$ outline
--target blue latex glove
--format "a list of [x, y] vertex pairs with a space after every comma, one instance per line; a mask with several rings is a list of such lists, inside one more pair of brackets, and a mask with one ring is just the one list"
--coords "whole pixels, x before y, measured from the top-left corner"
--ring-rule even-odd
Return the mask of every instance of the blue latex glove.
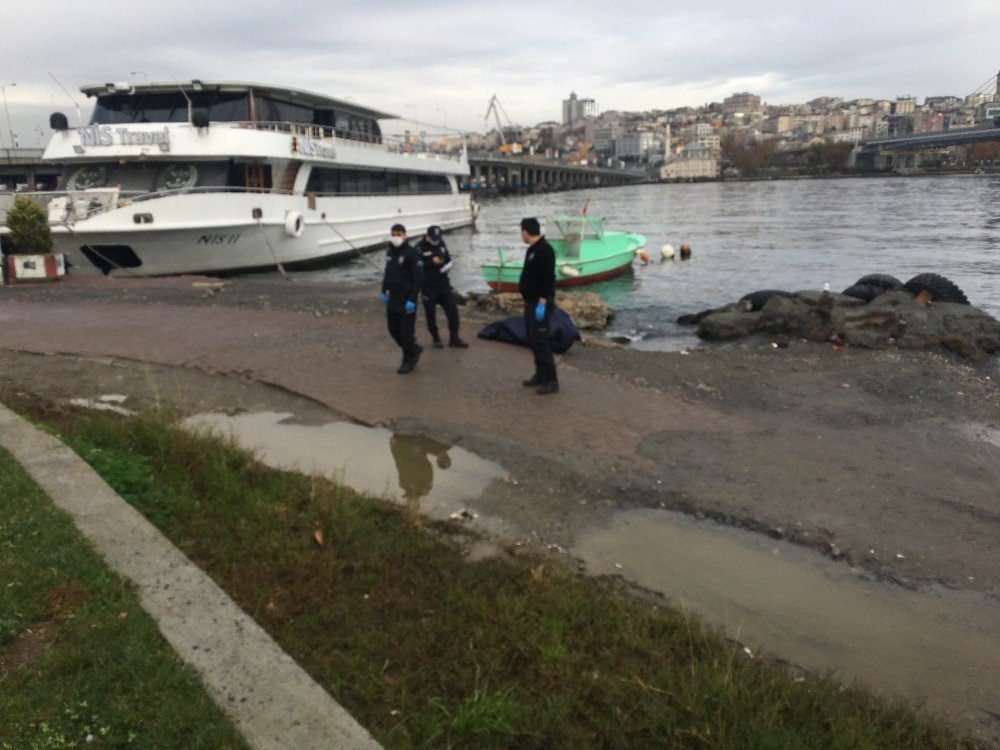
[[543, 322], [545, 314], [546, 308], [546, 302], [539, 301], [536, 306], [534, 313], [536, 321], [540, 323]]
[[389, 299], [389, 297], [387, 293], [384, 292], [380, 294], [380, 299], [383, 304], [387, 304]]
[[413, 300], [408, 300], [405, 304], [404, 310], [408, 314], [413, 314], [416, 309], [416, 304]]

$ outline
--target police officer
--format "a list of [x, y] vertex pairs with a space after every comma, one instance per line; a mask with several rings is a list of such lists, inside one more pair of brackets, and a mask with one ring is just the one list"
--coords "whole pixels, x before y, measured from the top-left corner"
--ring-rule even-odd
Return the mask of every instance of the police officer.
[[549, 338], [549, 325], [555, 303], [555, 256], [553, 248], [542, 235], [539, 223], [536, 218], [526, 218], [521, 221], [521, 240], [529, 246], [526, 255], [519, 280], [519, 290], [524, 302], [524, 311], [527, 336], [534, 356], [535, 374], [522, 384], [527, 387], [536, 387], [538, 394], [544, 395], [557, 392], [559, 388], [554, 358]]
[[428, 227], [425, 237], [418, 244], [417, 250], [423, 262], [425, 276], [422, 295], [428, 330], [431, 334], [433, 346], [438, 349], [443, 347], [439, 334], [436, 318], [436, 306], [441, 305], [447, 318], [449, 333], [449, 347], [467, 348], [468, 344], [459, 338], [459, 314], [448, 274], [453, 264], [447, 248], [442, 238], [442, 230], [438, 225]]
[[424, 273], [420, 257], [408, 242], [405, 228], [401, 223], [392, 226], [380, 297], [387, 310], [387, 326], [390, 334], [402, 350], [403, 360], [396, 372], [403, 374], [412, 371], [418, 362], [422, 349], [416, 342], [414, 336], [417, 298], [424, 280]]

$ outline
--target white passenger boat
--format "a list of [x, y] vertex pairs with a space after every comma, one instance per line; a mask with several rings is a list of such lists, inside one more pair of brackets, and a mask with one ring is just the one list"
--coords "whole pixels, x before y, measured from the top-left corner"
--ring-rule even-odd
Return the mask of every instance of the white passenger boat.
[[52, 115], [54, 135], [42, 158], [65, 165], [58, 191], [32, 195], [46, 204], [56, 252], [66, 253], [69, 274], [154, 275], [221, 272], [312, 263], [349, 256], [384, 243], [392, 223], [403, 223], [416, 235], [433, 223], [449, 230], [473, 223], [475, 207], [468, 195], [459, 193], [457, 180], [470, 174], [463, 142], [458, 156], [423, 149], [424, 135], [384, 133], [379, 123], [393, 115], [318, 94], [255, 83], [192, 81], [180, 83], [108, 84], [82, 87], [81, 92], [97, 100], [88, 126], [70, 129], [63, 114]]

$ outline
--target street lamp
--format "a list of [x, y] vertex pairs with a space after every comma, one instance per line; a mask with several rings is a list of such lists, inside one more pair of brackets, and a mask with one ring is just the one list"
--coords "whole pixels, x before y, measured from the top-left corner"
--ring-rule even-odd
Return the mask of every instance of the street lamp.
[[11, 122], [6, 97], [5, 89], [8, 87], [12, 87], [18, 85], [15, 83], [6, 84], [0, 85], [0, 94], [2, 94], [2, 98], [11, 141], [12, 148], [16, 148], [15, 136], [12, 130]]

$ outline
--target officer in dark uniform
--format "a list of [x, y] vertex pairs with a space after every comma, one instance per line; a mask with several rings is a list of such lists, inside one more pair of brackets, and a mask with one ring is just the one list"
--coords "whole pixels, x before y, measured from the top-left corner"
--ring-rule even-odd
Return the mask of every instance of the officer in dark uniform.
[[521, 223], [521, 236], [528, 248], [519, 281], [519, 290], [524, 302], [524, 311], [527, 335], [534, 356], [535, 374], [522, 384], [527, 387], [536, 387], [538, 394], [544, 395], [557, 392], [559, 388], [554, 358], [549, 338], [549, 325], [555, 303], [555, 254], [553, 248], [542, 235], [539, 223], [536, 218], [524, 218]]
[[442, 348], [436, 318], [436, 306], [441, 305], [447, 318], [449, 333], [449, 347], [467, 348], [468, 344], [459, 338], [459, 315], [448, 273], [452, 266], [452, 260], [442, 237], [442, 230], [438, 225], [431, 225], [418, 245], [417, 250], [423, 262], [425, 276], [422, 294], [427, 325], [434, 348]]
[[397, 372], [401, 374], [413, 371], [423, 349], [416, 342], [414, 336], [417, 298], [424, 280], [424, 273], [420, 257], [408, 242], [405, 227], [401, 224], [394, 224], [392, 228], [385, 269], [381, 287], [381, 301], [387, 306], [387, 323], [390, 334], [402, 350], [403, 358]]

